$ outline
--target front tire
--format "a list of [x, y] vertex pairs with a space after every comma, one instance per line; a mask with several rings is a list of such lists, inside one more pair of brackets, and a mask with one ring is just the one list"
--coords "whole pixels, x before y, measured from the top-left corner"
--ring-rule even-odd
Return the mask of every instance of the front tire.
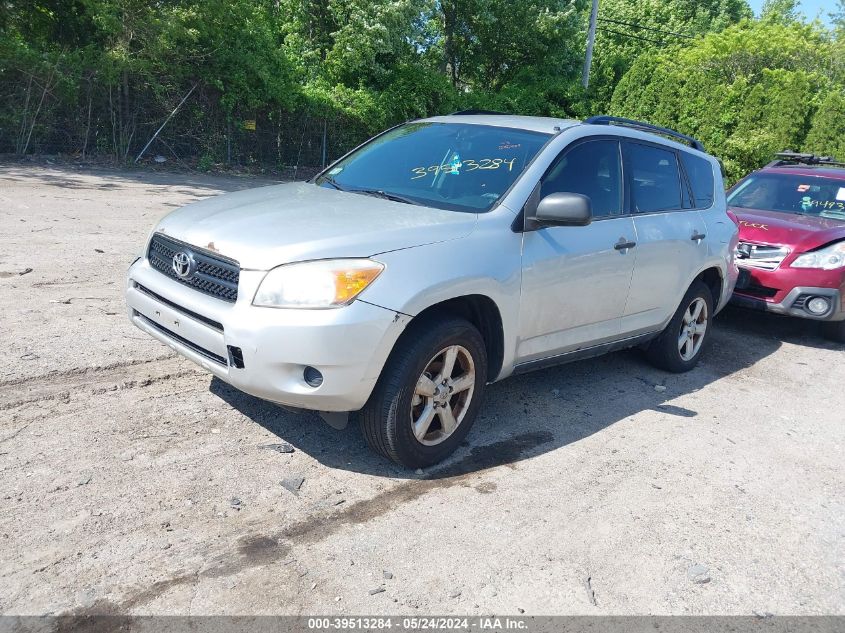
[[697, 365], [709, 336], [713, 312], [713, 299], [710, 289], [702, 281], [695, 281], [688, 290], [676, 312], [664, 330], [647, 348], [646, 355], [649, 361], [658, 368], [675, 373], [687, 372]]
[[401, 338], [385, 366], [371, 397], [360, 413], [361, 428], [366, 441], [373, 450], [408, 468], [423, 468], [437, 463], [453, 452], [468, 434], [480, 406], [487, 375], [487, 356], [483, 338], [473, 325], [460, 318], [448, 317], [435, 320], [428, 319], [413, 325]]

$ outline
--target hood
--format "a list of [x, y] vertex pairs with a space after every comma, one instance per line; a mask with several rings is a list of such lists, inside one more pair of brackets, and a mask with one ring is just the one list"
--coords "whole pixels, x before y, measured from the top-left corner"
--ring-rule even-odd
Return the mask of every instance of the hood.
[[845, 239], [845, 221], [828, 218], [805, 216], [781, 212], [731, 207], [740, 222], [740, 241], [745, 241], [764, 244], [786, 246], [793, 251], [806, 251], [840, 239]]
[[476, 214], [450, 211], [386, 200], [371, 196], [323, 188], [313, 184], [298, 182], [241, 191], [203, 200], [174, 211], [161, 220], [156, 230], [184, 242], [238, 261], [243, 269], [266, 270], [288, 262], [327, 258], [367, 257], [381, 253], [464, 237], [471, 232], [477, 220]]

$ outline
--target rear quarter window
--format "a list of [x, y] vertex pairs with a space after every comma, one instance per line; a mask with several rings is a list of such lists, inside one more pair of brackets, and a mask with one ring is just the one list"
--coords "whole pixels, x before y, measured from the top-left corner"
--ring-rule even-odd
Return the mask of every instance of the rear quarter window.
[[715, 181], [712, 166], [709, 161], [698, 156], [693, 155], [686, 152], [681, 152], [681, 160], [692, 188], [694, 200], [694, 207], [699, 208], [706, 208], [712, 206], [714, 202], [715, 188]]

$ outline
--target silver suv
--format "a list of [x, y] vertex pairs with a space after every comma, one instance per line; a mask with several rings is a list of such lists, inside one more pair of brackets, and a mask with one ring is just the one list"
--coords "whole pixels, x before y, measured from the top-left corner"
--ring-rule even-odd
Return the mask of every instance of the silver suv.
[[469, 111], [406, 123], [386, 131], [329, 166], [313, 180], [243, 191], [197, 202], [165, 216], [151, 234], [143, 255], [129, 268], [126, 295], [131, 320], [141, 329], [243, 392], [290, 407], [319, 411], [332, 426], [343, 428], [349, 412], [357, 411], [366, 441], [377, 452], [409, 468], [429, 466], [450, 454], [469, 433], [487, 385], [515, 374], [638, 345], [655, 365], [672, 372], [688, 371], [699, 362], [714, 315], [730, 298], [738, 275], [733, 259], [738, 228], [727, 213], [720, 166], [695, 140], [672, 131], [622, 119], [598, 116], [583, 122]]

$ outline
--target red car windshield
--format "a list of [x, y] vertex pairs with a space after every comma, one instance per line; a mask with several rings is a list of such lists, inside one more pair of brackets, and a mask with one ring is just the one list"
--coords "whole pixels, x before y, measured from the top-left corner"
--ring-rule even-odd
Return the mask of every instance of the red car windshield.
[[733, 207], [762, 210], [821, 217], [845, 221], [845, 178], [841, 179], [781, 173], [758, 173], [750, 176], [736, 187], [728, 197], [728, 204]]

